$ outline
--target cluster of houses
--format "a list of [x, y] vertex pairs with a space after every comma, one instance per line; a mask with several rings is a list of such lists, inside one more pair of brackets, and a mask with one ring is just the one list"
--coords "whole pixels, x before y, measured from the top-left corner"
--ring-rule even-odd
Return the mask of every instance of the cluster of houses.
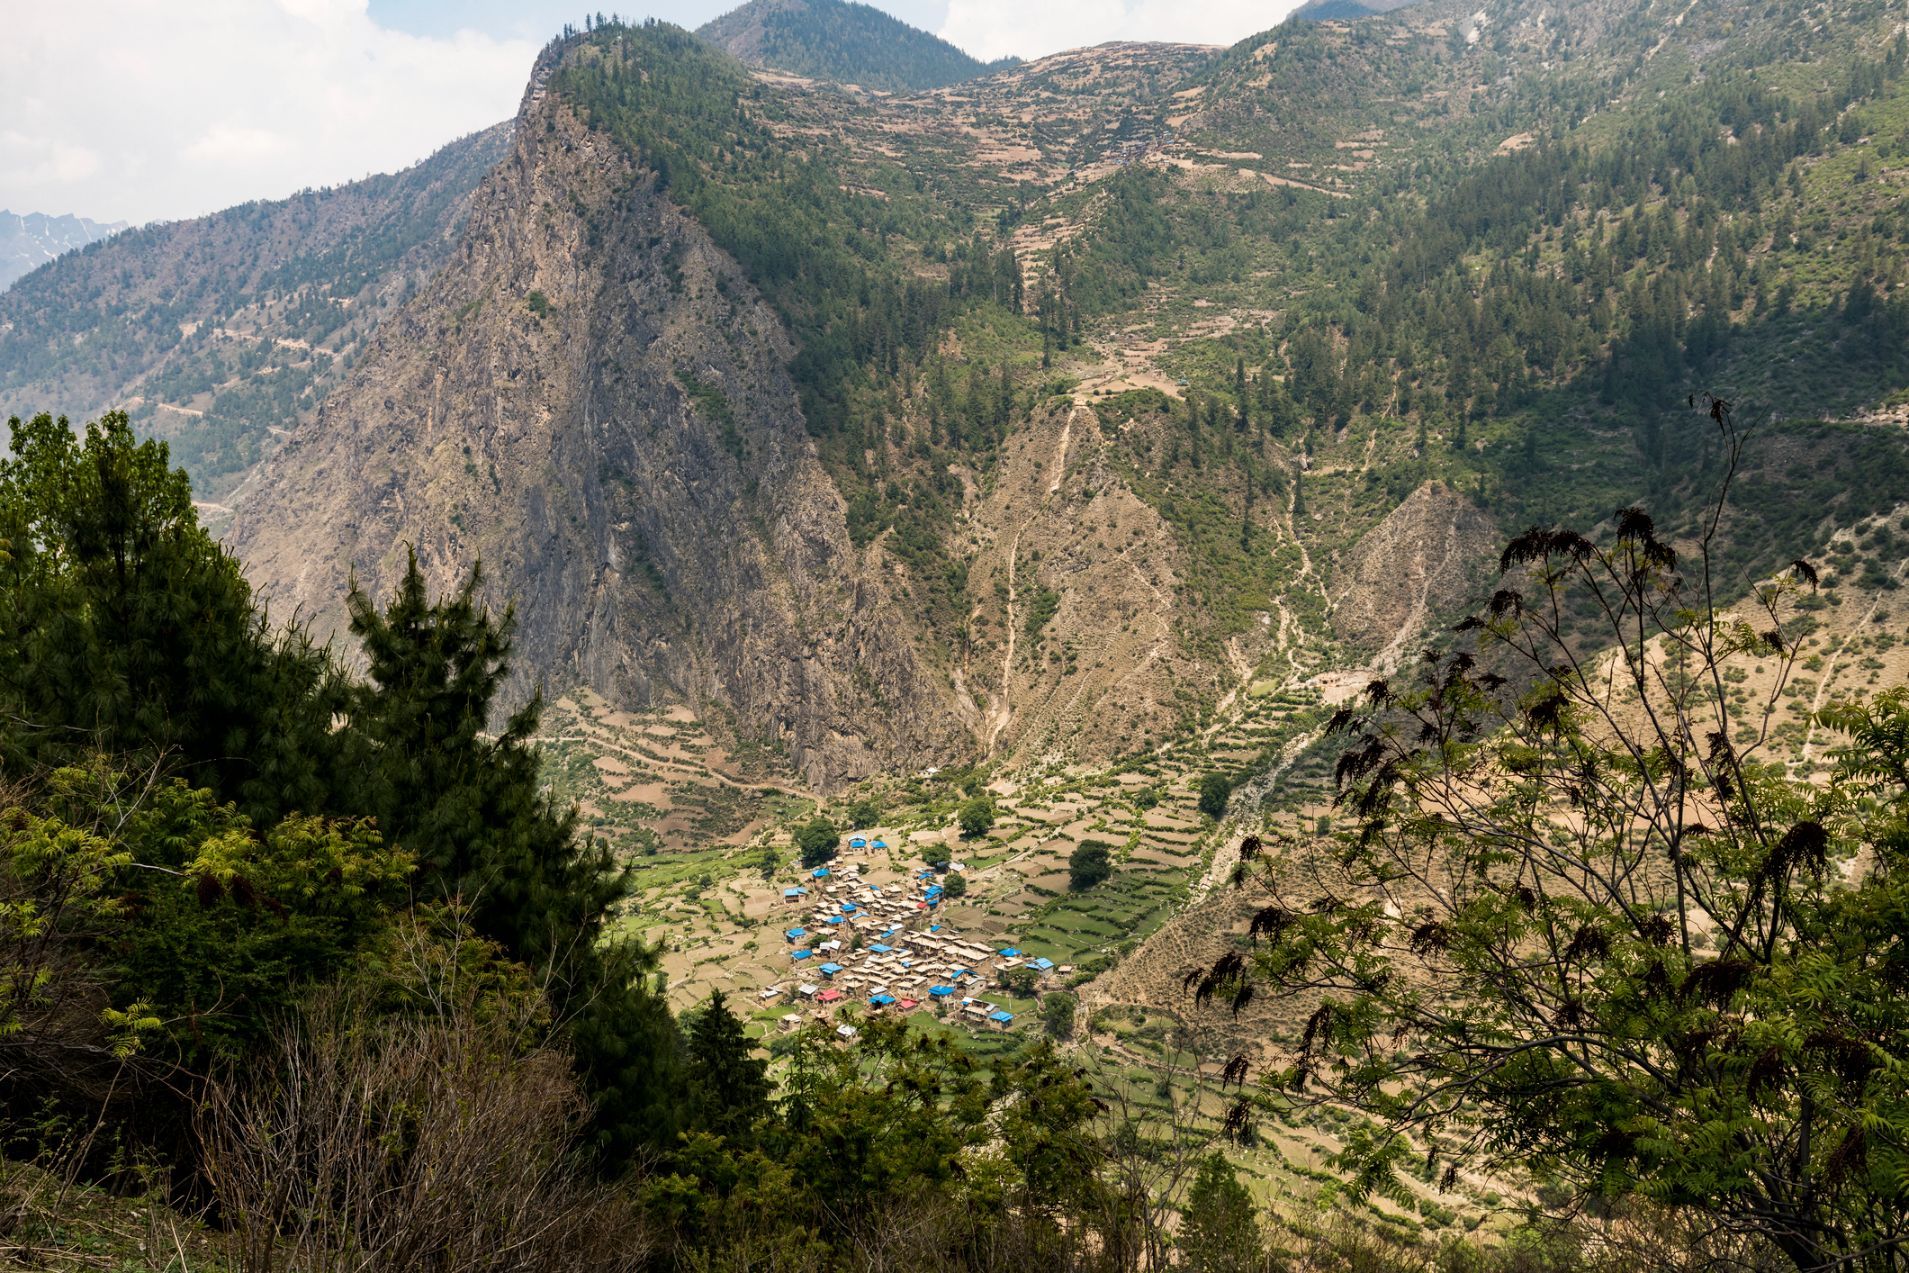
[[[1015, 1015], [980, 996], [981, 991], [1007, 974], [1024, 969], [1037, 988], [1073, 970], [1009, 945], [994, 947], [960, 937], [936, 918], [944, 892], [933, 870], [920, 871], [912, 888], [884, 887], [860, 879], [860, 865], [848, 862], [839, 868], [816, 867], [808, 885], [783, 891], [792, 921], [782, 934], [789, 945], [796, 984], [773, 983], [759, 991], [764, 1004], [786, 997], [793, 1010], [781, 1018], [781, 1029], [792, 1032], [810, 1020], [833, 1020], [849, 1005], [863, 1012], [911, 1014], [923, 1010], [979, 1028], [1007, 1031], [1015, 1027]], [[835, 1031], [847, 1043], [856, 1038], [855, 1026], [844, 1021]], [[851, 840], [850, 849], [867, 847], [860, 839]]]

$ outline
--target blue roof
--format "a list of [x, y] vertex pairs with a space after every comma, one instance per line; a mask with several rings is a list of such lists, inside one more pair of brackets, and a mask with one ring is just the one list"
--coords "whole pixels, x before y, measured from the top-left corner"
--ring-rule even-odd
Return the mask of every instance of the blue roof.
[[793, 958], [799, 961], [812, 957], [813, 951], [806, 949], [799, 949], [793, 952]]
[[826, 976], [832, 976], [836, 973], [842, 971], [842, 966], [833, 962], [829, 962], [821, 965], [821, 972]]
[[938, 923], [930, 925], [930, 932], [938, 932], [941, 925]]
[[1022, 952], [1017, 948], [1009, 947], [998, 950], [999, 955], [1006, 958], [1014, 958], [1020, 956]]
[[931, 988], [929, 993], [933, 996], [938, 997], [947, 997], [955, 994], [955, 988], [947, 985], [938, 985]]
[[892, 925], [881, 934], [884, 938], [889, 936], [900, 930], [900, 925]]
[[831, 870], [825, 866], [814, 869], [812, 873], [812, 878], [820, 879], [831, 877]]
[[889, 953], [893, 948], [885, 944], [875, 943], [870, 945], [869, 950], [873, 953]]
[[893, 996], [886, 994], [881, 994], [870, 997], [869, 1003], [873, 1006], [886, 1006], [897, 1002]]
[[1054, 962], [1046, 958], [1042, 957], [1031, 960], [1031, 966], [1040, 971], [1047, 971], [1052, 970], [1055, 966]]
[[859, 909], [857, 904], [851, 901], [846, 901], [841, 904], [840, 909], [845, 913], [853, 913]]
[[843, 917], [839, 915], [827, 916], [825, 920], [826, 924], [837, 925], [844, 923]]
[[917, 873], [917, 878], [923, 878], [932, 877], [936, 873], [931, 869], [923, 869]]
[[863, 848], [867, 847], [867, 840], [863, 837], [854, 837], [849, 842], [851, 848]]
[[806, 929], [801, 927], [796, 927], [785, 931], [785, 937], [792, 941], [799, 939], [806, 935]]
[[998, 1022], [1010, 1022], [1013, 1018], [1013, 1014], [1003, 1010], [998, 1010], [990, 1014], [989, 1019]]
[[783, 895], [785, 899], [794, 898], [807, 895], [808, 889], [796, 887], [785, 889]]
[[888, 846], [884, 840], [878, 838], [873, 841], [873, 848], [887, 848]]
[[956, 968], [951, 975], [952, 980], [958, 980], [964, 977], [973, 976], [971, 970], [964, 968]]

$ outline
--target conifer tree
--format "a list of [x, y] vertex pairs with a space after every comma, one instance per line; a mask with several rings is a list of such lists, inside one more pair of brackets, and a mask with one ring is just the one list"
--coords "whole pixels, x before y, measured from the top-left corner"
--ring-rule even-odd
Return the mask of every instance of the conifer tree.
[[750, 1138], [754, 1123], [770, 1113], [766, 1060], [757, 1055], [721, 991], [717, 989], [703, 1008], [690, 1017], [687, 1032], [690, 1119], [692, 1124], [737, 1144]]
[[1179, 1266], [1193, 1273], [1247, 1273], [1262, 1266], [1263, 1255], [1261, 1234], [1250, 1195], [1237, 1179], [1235, 1169], [1220, 1154], [1210, 1155], [1203, 1163], [1188, 1195], [1179, 1241], [1182, 1257]]

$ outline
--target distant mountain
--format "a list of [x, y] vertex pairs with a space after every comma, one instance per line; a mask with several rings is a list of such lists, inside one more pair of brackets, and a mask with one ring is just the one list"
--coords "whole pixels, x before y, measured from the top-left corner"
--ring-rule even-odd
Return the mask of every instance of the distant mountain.
[[1292, 15], [1298, 19], [1316, 21], [1351, 20], [1393, 12], [1421, 2], [1421, 0], [1310, 0]]
[[[249, 203], [202, 218], [142, 226], [64, 256], [0, 294], [0, 417], [46, 410], [83, 420], [124, 407], [143, 431], [166, 437], [204, 500], [222, 501], [283, 432], [312, 410], [378, 323], [442, 265], [459, 237], [471, 192], [508, 145], [509, 126], [502, 125], [453, 143], [411, 169], [276, 201]], [[0, 218], [0, 244], [10, 224], [35, 220]]]
[[0, 209], [0, 291], [17, 279], [58, 256], [126, 228], [127, 222], [102, 223], [74, 215], [20, 214]]
[[867, 5], [847, 0], [753, 0], [701, 27], [698, 34], [748, 64], [804, 76], [893, 91], [929, 89], [963, 81], [1015, 63], [1016, 58], [985, 64], [945, 41]]

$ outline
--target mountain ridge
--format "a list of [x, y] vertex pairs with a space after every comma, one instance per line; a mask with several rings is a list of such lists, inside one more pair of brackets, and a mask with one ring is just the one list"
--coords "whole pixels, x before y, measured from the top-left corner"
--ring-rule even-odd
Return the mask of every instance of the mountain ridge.
[[128, 228], [130, 223], [123, 221], [103, 223], [72, 214], [15, 213], [0, 208], [0, 292], [21, 277], [64, 254]]
[[1018, 59], [1008, 58], [985, 64], [945, 41], [858, 0], [752, 0], [698, 28], [696, 33], [748, 65], [812, 78], [833, 80], [888, 91], [911, 91], [943, 87], [1013, 65]]

